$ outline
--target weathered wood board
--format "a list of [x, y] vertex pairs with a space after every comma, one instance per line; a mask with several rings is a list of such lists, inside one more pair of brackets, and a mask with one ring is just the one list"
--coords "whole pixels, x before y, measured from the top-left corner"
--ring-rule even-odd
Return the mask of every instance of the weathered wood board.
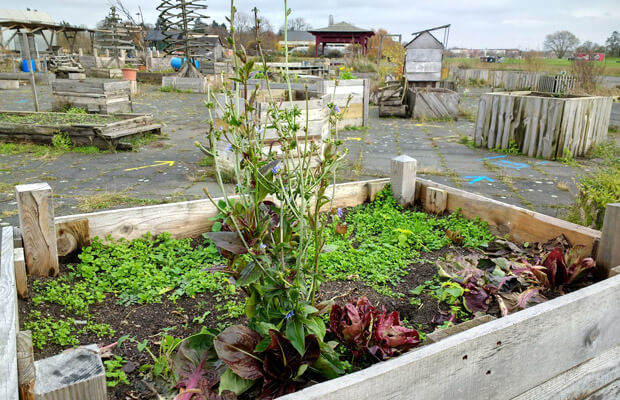
[[[416, 178], [415, 200], [424, 203], [428, 186], [446, 191], [446, 211], [453, 212], [460, 208], [463, 215], [467, 218], [479, 217], [488, 223], [493, 231], [501, 236], [508, 234], [515, 240], [523, 242], [535, 242], [548, 240], [564, 233], [572, 245], [581, 244], [592, 250], [594, 241], [600, 239], [600, 232], [555, 218], [427, 180]], [[156, 234], [169, 231], [173, 237], [195, 237], [209, 230], [213, 223], [208, 219], [218, 214], [209, 199], [184, 202], [149, 206], [56, 217], [55, 222], [57, 226], [70, 221], [88, 219], [90, 237], [106, 237], [134, 239], [147, 233]], [[390, 179], [376, 179], [367, 181], [337, 184], [335, 190], [334, 207], [349, 207], [364, 203], [375, 193], [388, 183]]]
[[13, 227], [2, 227], [0, 263], [0, 398], [8, 400], [18, 400], [18, 386], [16, 344], [16, 337], [18, 326], [17, 298], [14, 267]]
[[458, 93], [447, 89], [435, 88], [430, 88], [426, 89], [408, 89], [406, 98], [409, 111], [411, 115], [414, 119], [442, 119], [449, 118], [456, 119], [458, 115], [460, 99]]
[[554, 97], [536, 92], [524, 91], [520, 92], [490, 93], [481, 95], [474, 137], [476, 147], [507, 149], [513, 142], [522, 153], [531, 157], [540, 157], [551, 160], [567, 156], [585, 156], [599, 143], [606, 138], [611, 113], [612, 97], [591, 96], [587, 97]]
[[109, 82], [97, 80], [55, 80], [52, 85], [52, 94], [53, 98], [52, 109], [55, 111], [60, 111], [68, 107], [76, 107], [83, 108], [90, 112], [106, 114], [121, 113], [127, 113], [132, 112], [131, 85], [128, 81], [123, 81]]
[[[103, 150], [115, 149], [121, 139], [134, 135], [146, 133], [161, 134], [161, 124], [155, 122], [152, 115], [144, 114], [128, 114], [122, 113], [111, 116], [119, 121], [96, 124], [62, 122], [58, 124], [36, 124], [0, 122], [0, 141], [26, 141], [44, 144], [51, 144], [53, 136], [61, 132], [66, 133], [75, 146], [95, 146]], [[57, 115], [61, 117], [66, 114], [60, 113], [10, 111], [0, 111], [3, 114], [18, 115], [39, 114], [51, 116]]]
[[[341, 80], [337, 81], [329, 80], [323, 80], [322, 85], [323, 93], [329, 96], [329, 102], [333, 102], [337, 106], [344, 112], [343, 119], [337, 123], [339, 128], [354, 126], [368, 126], [369, 98], [369, 90], [370, 84], [368, 79], [353, 79], [351, 80]], [[348, 109], [345, 109], [348, 102]]]

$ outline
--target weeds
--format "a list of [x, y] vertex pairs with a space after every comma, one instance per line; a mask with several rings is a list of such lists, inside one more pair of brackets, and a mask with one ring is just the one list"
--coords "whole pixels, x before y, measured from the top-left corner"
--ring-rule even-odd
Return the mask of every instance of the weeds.
[[[327, 245], [330, 251], [319, 255], [327, 280], [358, 280], [364, 282], [382, 294], [397, 296], [390, 288], [402, 280], [410, 263], [417, 258], [420, 252], [437, 250], [453, 242], [446, 234], [447, 229], [459, 233], [463, 238], [462, 245], [466, 247], [477, 247], [486, 245], [493, 237], [485, 222], [466, 220], [457, 213], [442, 219], [425, 213], [403, 210], [391, 196], [391, 190], [387, 188], [380, 192], [373, 203], [352, 208], [343, 221], [336, 217], [328, 229]], [[346, 223], [347, 231], [344, 235], [338, 232], [342, 222]], [[350, 237], [348, 232], [354, 232]]]
[[159, 200], [135, 198], [119, 193], [104, 192], [93, 195], [86, 195], [77, 197], [77, 205], [78, 209], [84, 212], [89, 212], [119, 206], [125, 206], [132, 205], [139, 206], [159, 204], [163, 202]]

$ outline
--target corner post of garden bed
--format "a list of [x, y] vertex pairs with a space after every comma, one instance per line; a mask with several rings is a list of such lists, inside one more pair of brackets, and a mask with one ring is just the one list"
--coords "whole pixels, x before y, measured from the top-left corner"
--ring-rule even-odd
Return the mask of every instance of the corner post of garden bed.
[[601, 272], [602, 277], [606, 277], [610, 275], [611, 270], [620, 265], [620, 203], [608, 203], [606, 208], [597, 255], [597, 266]]
[[17, 185], [15, 189], [24, 248], [24, 253], [27, 272], [31, 275], [47, 277], [58, 275], [59, 269], [56, 234], [54, 220], [54, 214], [52, 190], [48, 183], [35, 183], [33, 184]]
[[392, 158], [390, 165], [390, 181], [394, 197], [401, 206], [405, 207], [413, 205], [415, 198], [416, 178], [417, 160], [406, 155], [399, 155], [399, 156]]

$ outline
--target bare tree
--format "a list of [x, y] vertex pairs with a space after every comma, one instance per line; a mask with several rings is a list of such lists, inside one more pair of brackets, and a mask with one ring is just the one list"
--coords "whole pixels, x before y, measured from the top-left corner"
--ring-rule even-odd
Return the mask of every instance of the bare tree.
[[547, 35], [543, 44], [545, 49], [549, 50], [554, 52], [558, 58], [563, 58], [567, 52], [574, 50], [579, 43], [579, 39], [575, 35], [568, 31], [559, 31]]
[[303, 17], [296, 17], [289, 21], [288, 26], [289, 24], [289, 30], [298, 31], [306, 31], [313, 28], [311, 26]]
[[235, 14], [234, 24], [234, 28], [237, 33], [246, 33], [251, 31], [253, 27], [253, 23], [252, 19], [249, 14], [243, 12], [239, 12]]

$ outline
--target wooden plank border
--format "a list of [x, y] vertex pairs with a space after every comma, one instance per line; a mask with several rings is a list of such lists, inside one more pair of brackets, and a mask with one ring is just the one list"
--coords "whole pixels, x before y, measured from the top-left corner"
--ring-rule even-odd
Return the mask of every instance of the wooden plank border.
[[14, 270], [13, 228], [10, 226], [2, 228], [1, 246], [0, 275], [0, 398], [8, 400], [18, 400], [18, 395], [17, 357], [16, 338], [18, 327], [17, 298]]
[[[616, 276], [577, 291], [468, 330], [383, 363], [376, 364], [364, 370], [333, 380], [322, 383], [281, 398], [286, 400], [405, 399], [435, 399], [446, 398], [473, 399], [477, 398], [510, 399], [524, 394], [531, 390], [590, 360], [611, 355], [620, 344], [620, 307], [620, 276]], [[608, 379], [600, 379], [596, 384], [602, 386], [589, 388], [592, 392], [611, 382], [620, 368], [616, 362]], [[541, 392], [537, 399], [557, 399], [556, 392]], [[582, 388], [577, 385], [571, 394], [577, 395]]]
[[[547, 241], [563, 233], [573, 245], [582, 244], [592, 251], [594, 244], [600, 237], [600, 232], [539, 213], [528, 210], [427, 180], [417, 178], [415, 196], [418, 202], [425, 203], [427, 187], [444, 190], [447, 194], [446, 211], [453, 212], [459, 209], [466, 218], [478, 217], [487, 222], [495, 233], [501, 235], [509, 234], [512, 239], [523, 242]], [[169, 231], [173, 237], [195, 237], [209, 230], [214, 223], [208, 219], [218, 214], [216, 210], [208, 199], [183, 202], [122, 209], [58, 217], [54, 220], [57, 227], [61, 224], [82, 219], [88, 219], [91, 238], [97, 236], [103, 238], [110, 234], [114, 238], [134, 239], [140, 237], [148, 232], [154, 235]], [[373, 180], [336, 184], [333, 207], [351, 207], [367, 202], [372, 195], [389, 183], [389, 179], [378, 179]], [[328, 189], [327, 193], [331, 195], [333, 189]]]

